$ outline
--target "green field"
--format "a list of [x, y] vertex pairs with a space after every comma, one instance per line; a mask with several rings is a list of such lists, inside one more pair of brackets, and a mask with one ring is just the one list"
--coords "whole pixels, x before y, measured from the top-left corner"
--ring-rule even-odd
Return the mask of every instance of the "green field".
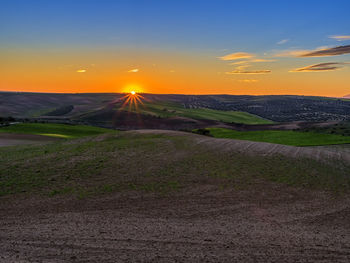
[[17, 124], [3, 127], [0, 127], [0, 132], [12, 133], [29, 134], [41, 135], [55, 137], [64, 138], [68, 139], [81, 137], [86, 136], [96, 135], [109, 132], [114, 132], [113, 130], [96, 127], [81, 125], [54, 124], [42, 123], [21, 123]]
[[134, 112], [138, 112], [142, 114], [146, 114], [164, 118], [166, 118], [178, 116], [191, 118], [196, 119], [203, 119], [220, 121], [229, 123], [256, 124], [270, 124], [274, 122], [264, 119], [260, 117], [246, 112], [234, 111], [225, 111], [209, 109], [205, 108], [189, 109], [185, 108], [180, 104], [165, 102], [145, 102], [142, 104], [138, 104], [138, 108], [134, 107], [125, 107], [124, 110], [130, 110]]
[[350, 187], [350, 167], [338, 162], [337, 165], [329, 164], [305, 158], [292, 158], [280, 155], [272, 156], [251, 155], [236, 151], [226, 152], [198, 144], [193, 140], [193, 136], [184, 134], [177, 136], [150, 134], [136, 134], [125, 132], [107, 134], [97, 139], [96, 136], [85, 137], [84, 140], [74, 139], [69, 141], [63, 140], [43, 145], [17, 146], [0, 148], [0, 196], [16, 194], [24, 195], [29, 194], [50, 196], [63, 195], [71, 195], [81, 198], [113, 192], [130, 191], [150, 192], [157, 194], [170, 194], [174, 191], [179, 191], [209, 185], [219, 190], [229, 188], [240, 189], [252, 186], [265, 180], [294, 186], [329, 190], [337, 192], [349, 191]]
[[349, 122], [344, 121], [344, 122], [337, 123], [333, 125], [329, 126], [321, 127], [316, 127], [318, 126], [305, 128], [300, 129], [300, 131], [307, 132], [321, 133], [328, 134], [333, 134], [346, 136], [350, 136], [350, 122], [348, 121]]
[[289, 131], [268, 130], [260, 131], [237, 131], [229, 129], [221, 128], [208, 128], [211, 135], [217, 138], [226, 138], [252, 141], [273, 143], [286, 145], [297, 146], [311, 146], [324, 145], [341, 144], [350, 143], [350, 136], [345, 136], [330, 134], [325, 134], [309, 132]]

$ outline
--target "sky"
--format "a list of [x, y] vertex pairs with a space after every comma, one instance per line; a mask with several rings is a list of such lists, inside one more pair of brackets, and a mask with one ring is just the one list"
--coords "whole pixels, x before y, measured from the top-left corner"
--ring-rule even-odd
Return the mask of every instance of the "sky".
[[75, 93], [84, 92], [128, 92], [133, 91], [149, 93], [185, 94], [249, 94], [256, 95], [279, 94], [309, 95], [339, 97], [350, 94], [350, 0], [311, 1], [283, 1], [173, 0], [22, 0], [0, 0], [0, 91], [53, 92]]

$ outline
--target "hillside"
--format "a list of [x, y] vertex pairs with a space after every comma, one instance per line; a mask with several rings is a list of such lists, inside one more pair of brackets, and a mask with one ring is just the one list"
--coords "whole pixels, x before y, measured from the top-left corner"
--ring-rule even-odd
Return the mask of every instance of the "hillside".
[[106, 133], [113, 132], [112, 130], [95, 127], [90, 126], [78, 125], [53, 124], [36, 123], [18, 123], [18, 124], [2, 127], [0, 127], [0, 133], [30, 134], [46, 136], [51, 137], [55, 137], [69, 139], [95, 135]]
[[[328, 162], [332, 159], [339, 160], [339, 155], [327, 151], [323, 154], [316, 150], [317, 154], [311, 155], [305, 150], [296, 149], [297, 156], [290, 158], [294, 153], [290, 154], [287, 146], [279, 148], [272, 144], [259, 143], [254, 146], [250, 145], [249, 150], [240, 151], [245, 146], [245, 141], [237, 141], [233, 148], [222, 147], [222, 149], [216, 148], [223, 143], [230, 145], [229, 141], [181, 132], [169, 131], [145, 130], [125, 132], [120, 132], [92, 127], [49, 124], [20, 124], [11, 126], [6, 129], [0, 128], [1, 132], [17, 132], [21, 134], [26, 133], [70, 139], [77, 138], [82, 139], [54, 141], [55, 143], [36, 146], [20, 146], [9, 148], [0, 148], [0, 171], [2, 176], [0, 180], [0, 193], [5, 194], [38, 191], [46, 193], [68, 191], [74, 193], [78, 191], [89, 192], [100, 191], [107, 183], [111, 183], [112, 190], [127, 187], [131, 184], [143, 188], [143, 184], [150, 184], [150, 187], [171, 187], [172, 182], [176, 182], [177, 187], [185, 187], [187, 180], [191, 180], [193, 176], [204, 179], [208, 177], [226, 175], [233, 180], [241, 180], [245, 182], [261, 177], [267, 179], [272, 175], [282, 182], [293, 182], [297, 185], [304, 184], [316, 187], [336, 189], [345, 187], [344, 190], [350, 188], [349, 167], [333, 166]], [[307, 175], [308, 171], [316, 173], [320, 180], [315, 182]], [[219, 134], [219, 129], [211, 129], [214, 135]], [[340, 158], [349, 158], [346, 152]], [[327, 156], [327, 159], [319, 159], [320, 156]], [[296, 165], [296, 170], [287, 168]], [[231, 155], [226, 153], [226, 149], [230, 149]], [[23, 162], [24, 158], [31, 162]], [[50, 178], [56, 178], [51, 183]], [[264, 170], [263, 175], [258, 171]], [[226, 129], [221, 129], [221, 134]], [[331, 169], [333, 173], [327, 173]], [[52, 133], [55, 128], [56, 134]], [[271, 149], [281, 149], [276, 151]], [[254, 162], [254, 166], [249, 165]], [[39, 129], [42, 133], [38, 134]]]
[[[189, 126], [196, 128], [206, 126], [201, 124], [191, 126], [183, 120], [175, 117], [187, 117], [187, 122], [208, 121], [205, 125], [214, 121], [233, 122], [252, 124], [274, 122], [313, 121], [338, 121], [350, 119], [350, 101], [332, 98], [299, 96], [245, 96], [223, 95], [170, 95], [142, 94], [144, 106], [139, 108], [140, 116], [130, 115], [133, 121], [127, 120], [128, 124], [120, 120], [129, 118], [120, 111], [121, 99], [125, 94], [57, 94], [27, 93], [17, 93], [1, 92], [0, 97], [0, 117], [12, 116], [18, 118], [52, 119], [79, 122], [89, 124], [98, 124], [106, 127], [157, 128], [157, 119], [161, 118], [159, 126], [170, 128], [173, 124], [180, 129]], [[151, 123], [150, 127], [138, 126], [138, 118], [143, 122]]]
[[[127, 107], [123, 108], [124, 111], [130, 111], [141, 114], [154, 116], [164, 118], [183, 117], [200, 120], [208, 120], [219, 121], [228, 123], [255, 124], [269, 124], [273, 123], [273, 122], [251, 114], [245, 112], [233, 111], [225, 111], [215, 110], [207, 108], [184, 108], [181, 104], [172, 102], [163, 102], [156, 101], [154, 102], [147, 102], [141, 103], [137, 106]], [[119, 109], [121, 109], [121, 104], [115, 106]]]
[[[175, 131], [139, 130], [140, 131], [115, 132], [73, 139], [63, 139], [42, 145], [28, 145], [0, 148], [0, 203], [2, 244], [0, 250], [3, 262], [30, 261], [46, 261], [51, 258], [65, 262], [115, 262], [116, 258], [128, 261], [141, 260], [166, 262], [173, 261], [210, 261], [230, 262], [234, 257], [244, 262], [262, 261], [266, 262], [297, 261], [313, 262], [320, 258], [338, 262], [345, 262], [349, 255], [349, 212], [350, 168], [341, 149], [327, 150], [216, 138]], [[76, 127], [76, 132], [87, 128]]]
[[260, 131], [238, 131], [230, 129], [220, 128], [207, 128], [211, 135], [217, 138], [229, 138], [233, 139], [253, 141], [274, 143], [279, 144], [297, 146], [310, 146], [327, 145], [346, 144], [350, 144], [350, 136], [345, 136], [337, 134], [328, 134], [317, 132], [293, 131], [268, 130]]

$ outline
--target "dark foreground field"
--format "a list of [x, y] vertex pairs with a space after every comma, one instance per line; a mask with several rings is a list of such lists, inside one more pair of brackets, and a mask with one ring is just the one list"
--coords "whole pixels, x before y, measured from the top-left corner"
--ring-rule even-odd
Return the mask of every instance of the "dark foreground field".
[[41, 200], [19, 200], [1, 205], [1, 245], [0, 250], [1, 262], [232, 262], [236, 261], [245, 262], [349, 262], [350, 258], [350, 201], [348, 197], [334, 197], [323, 192], [311, 192], [270, 183], [263, 184], [244, 190], [220, 189], [210, 184], [201, 183], [191, 190], [182, 191], [168, 196], [162, 196], [134, 192], [95, 197], [84, 200], [78, 200], [64, 197]]
[[349, 153], [341, 148], [297, 147], [255, 142], [211, 138], [192, 134], [170, 131], [147, 131], [109, 133], [41, 145], [6, 147], [0, 148], [0, 262], [235, 262], [349, 262], [350, 258], [350, 168], [348, 164]]

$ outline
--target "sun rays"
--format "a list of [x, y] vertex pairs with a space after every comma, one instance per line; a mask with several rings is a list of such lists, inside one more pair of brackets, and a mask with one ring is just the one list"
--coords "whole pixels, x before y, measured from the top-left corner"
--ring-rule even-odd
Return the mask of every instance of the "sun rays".
[[120, 99], [123, 103], [120, 109], [120, 110], [124, 110], [126, 106], [128, 109], [130, 111], [136, 110], [137, 112], [139, 108], [139, 104], [143, 105], [143, 104], [142, 100], [146, 99], [141, 95], [139, 94], [135, 91], [131, 91], [131, 92], [127, 94]]

